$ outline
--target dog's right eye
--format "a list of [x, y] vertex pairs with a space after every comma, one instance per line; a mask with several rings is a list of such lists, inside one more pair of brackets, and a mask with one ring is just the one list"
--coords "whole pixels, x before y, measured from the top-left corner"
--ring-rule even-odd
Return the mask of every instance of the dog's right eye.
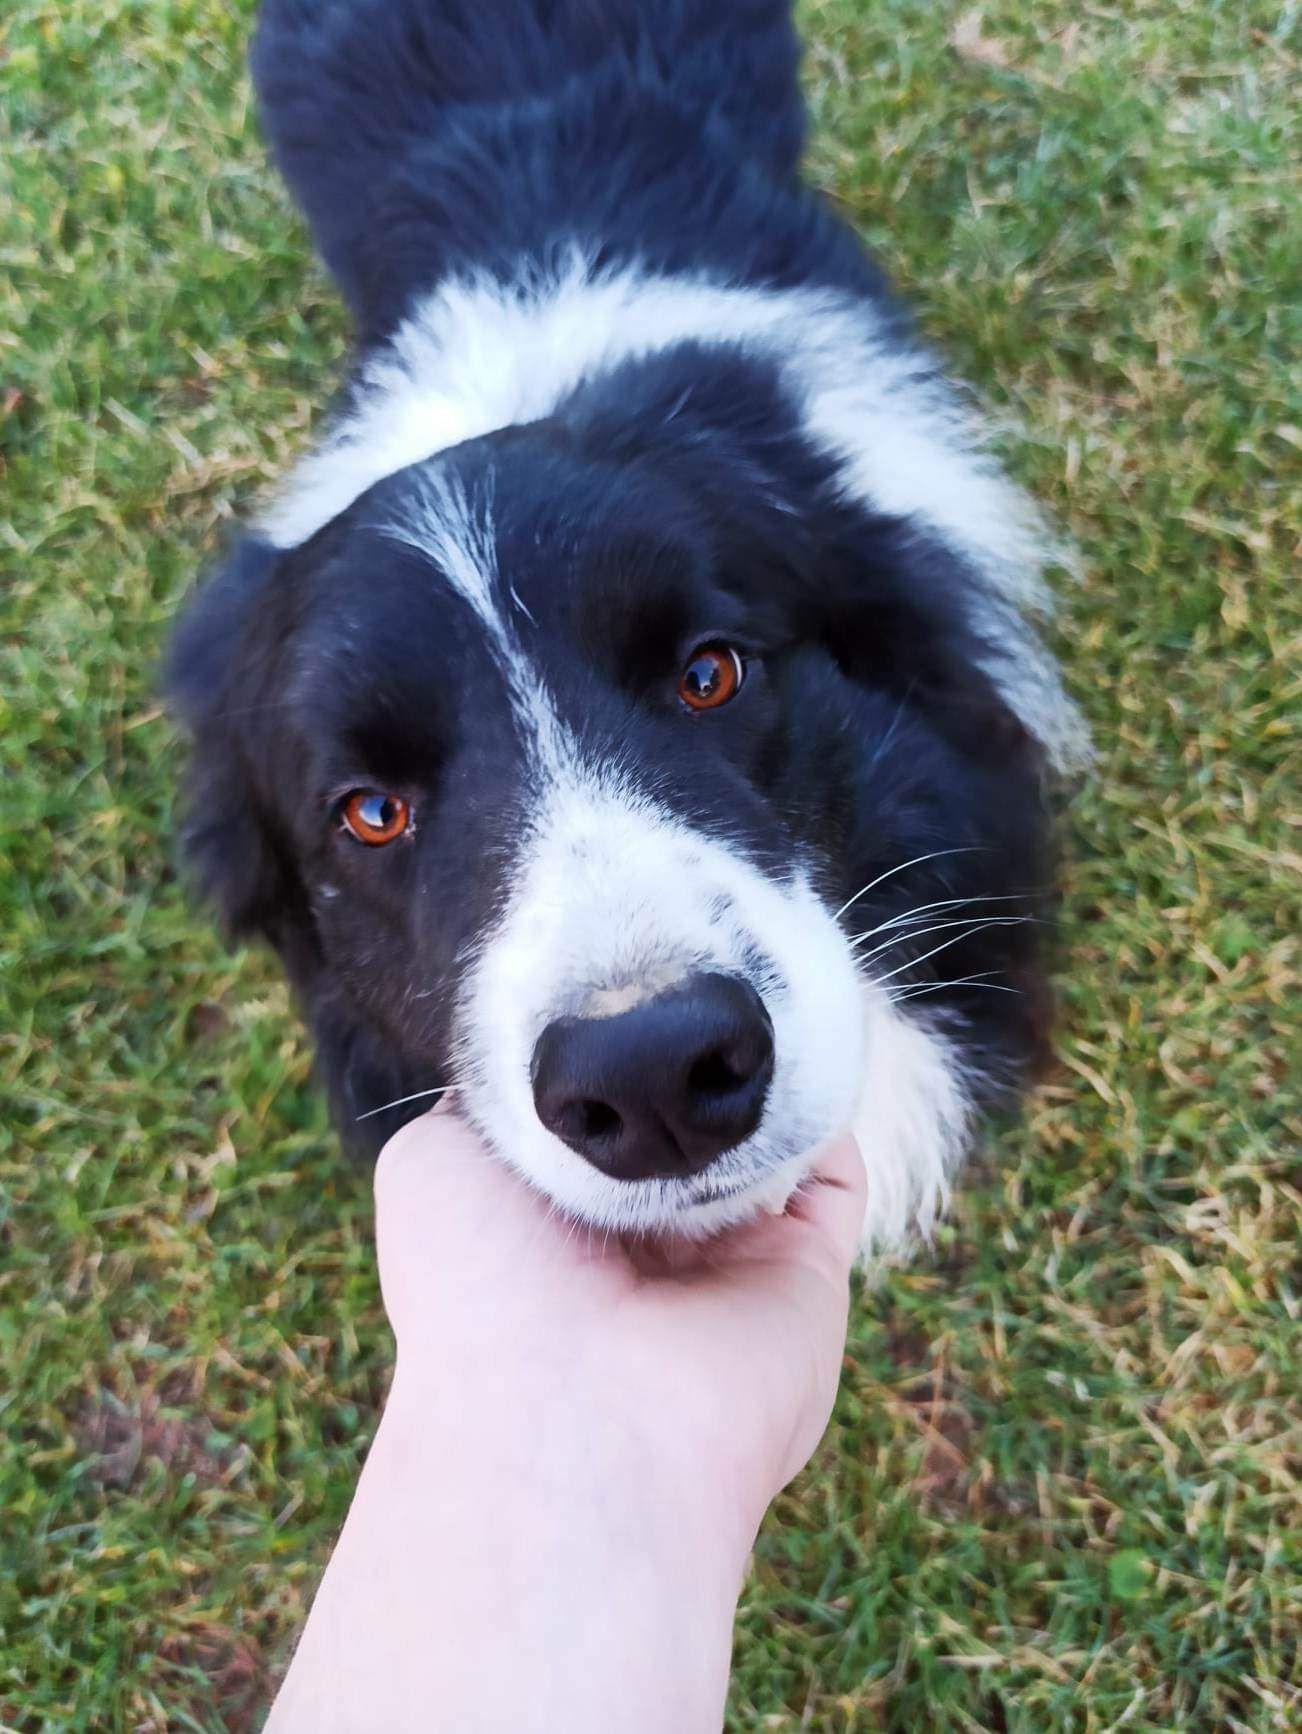
[[343, 799], [338, 810], [340, 822], [345, 830], [358, 841], [373, 848], [393, 842], [408, 831], [411, 817], [409, 803], [400, 797], [376, 790], [364, 789], [354, 791]]

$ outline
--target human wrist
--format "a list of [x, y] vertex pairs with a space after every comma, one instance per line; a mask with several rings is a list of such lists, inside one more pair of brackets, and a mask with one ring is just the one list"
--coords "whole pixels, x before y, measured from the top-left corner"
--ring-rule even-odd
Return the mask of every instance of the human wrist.
[[472, 1402], [400, 1365], [338, 1555], [343, 1580], [371, 1586], [364, 1619], [372, 1619], [377, 1584], [388, 1611], [364, 1644], [391, 1657], [422, 1653], [458, 1729], [570, 1730], [574, 1734], [617, 1726], [628, 1734], [716, 1734], [724, 1712], [734, 1613], [750, 1541], [671, 1467], [650, 1462], [617, 1418], [593, 1416], [588, 1439], [572, 1427], [573, 1396], [558, 1393], [557, 1418], [498, 1406], [478, 1379]]
[[[600, 1515], [603, 1535], [622, 1536], [650, 1558], [663, 1557], [666, 1564], [687, 1565], [696, 1554], [709, 1562], [714, 1578], [735, 1590], [768, 1501], [747, 1491], [754, 1475], [733, 1472], [728, 1457], [697, 1449], [689, 1437], [667, 1445], [659, 1428], [645, 1425], [639, 1408], [540, 1384], [523, 1387], [515, 1377], [480, 1370], [471, 1382], [400, 1356], [380, 1427], [390, 1472], [418, 1486], [425, 1477], [455, 1475], [462, 1490], [480, 1489], [496, 1515], [513, 1520], [518, 1532]], [[462, 1506], [468, 1517], [473, 1502], [467, 1497]]]

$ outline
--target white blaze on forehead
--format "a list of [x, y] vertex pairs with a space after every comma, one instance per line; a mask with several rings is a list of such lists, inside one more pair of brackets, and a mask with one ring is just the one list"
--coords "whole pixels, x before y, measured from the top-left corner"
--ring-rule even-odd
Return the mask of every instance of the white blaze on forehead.
[[965, 557], [980, 575], [986, 628], [1004, 653], [989, 668], [1011, 706], [1059, 763], [1069, 763], [1088, 751], [1083, 729], [1024, 615], [1046, 607], [1040, 571], [1057, 552], [1037, 512], [983, 448], [980, 427], [924, 350], [885, 328], [871, 302], [830, 290], [761, 290], [693, 277], [662, 277], [634, 268], [599, 272], [577, 253], [557, 272], [526, 271], [511, 284], [484, 274], [450, 279], [433, 292], [362, 369], [353, 403], [316, 452], [305, 458], [263, 525], [271, 542], [294, 547], [315, 533], [379, 480], [471, 439], [548, 416], [584, 381], [685, 342], [739, 347], [772, 363], [803, 420], [806, 436], [839, 464], [842, 491], [875, 511], [915, 521]]
[[[430, 476], [422, 478], [414, 504], [403, 518], [386, 526], [384, 533], [433, 562], [439, 576], [471, 609], [484, 631], [484, 641], [503, 678], [513, 714], [531, 746], [534, 761], [554, 768], [566, 755], [566, 740], [539, 675], [522, 649], [512, 622], [501, 605], [502, 582], [498, 570], [490, 491], [473, 500], [456, 478]], [[528, 618], [527, 611], [516, 597], [516, 604]]]

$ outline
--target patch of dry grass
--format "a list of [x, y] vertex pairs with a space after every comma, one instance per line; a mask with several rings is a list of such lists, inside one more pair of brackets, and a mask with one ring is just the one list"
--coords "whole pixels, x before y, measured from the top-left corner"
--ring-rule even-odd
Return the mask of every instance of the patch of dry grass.
[[[1089, 6], [810, 0], [816, 173], [919, 301], [923, 321], [1006, 419], [1013, 461], [1080, 540], [1088, 574], [1063, 602], [1061, 648], [1100, 745], [1099, 775], [1075, 808], [1064, 922], [1062, 1063], [1025, 1125], [1002, 1136], [931, 1255], [889, 1278], [857, 1308], [839, 1414], [814, 1466], [771, 1514], [739, 1620], [731, 1724], [739, 1730], [1268, 1730], [1298, 1726], [1298, 1222], [1297, 961], [1298, 467], [1302, 405], [1289, 396], [1299, 270], [1292, 11], [1258, 0], [1138, 0]], [[277, 472], [323, 399], [344, 325], [261, 158], [241, 66], [248, 0], [12, 0], [0, 21], [0, 912], [0, 1724], [23, 1731], [252, 1728], [342, 1516], [387, 1378], [389, 1353], [373, 1277], [366, 1184], [338, 1161], [280, 985], [257, 958], [226, 959], [169, 870], [175, 741], [156, 704], [153, 667], [169, 618], [233, 508]]]

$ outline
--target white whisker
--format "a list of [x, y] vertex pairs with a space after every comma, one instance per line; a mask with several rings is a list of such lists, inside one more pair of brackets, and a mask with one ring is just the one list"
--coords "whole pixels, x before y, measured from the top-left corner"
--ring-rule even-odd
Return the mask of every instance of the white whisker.
[[1034, 918], [1020, 916], [978, 917], [935, 923], [920, 929], [914, 928], [907, 929], [885, 940], [868, 952], [860, 954], [859, 962], [866, 962], [886, 951], [907, 941], [920, 939], [932, 933], [956, 927], [962, 927], [974, 931], [1005, 925], [1025, 924]]
[[453, 1084], [416, 1092], [393, 1100], [365, 1112], [356, 1117], [356, 1123], [375, 1116], [401, 1105], [433, 1096], [441, 1096], [460, 1088], [461, 1086]]
[[986, 980], [986, 976], [1001, 973], [997, 971], [985, 971], [971, 976], [945, 981], [907, 986], [889, 996], [893, 1005], [902, 1003], [914, 997], [954, 988], [970, 986], [1022, 996], [1021, 990]]
[[[919, 958], [907, 961], [882, 976], [871, 978], [878, 986], [909, 969], [917, 967], [927, 960], [969, 937], [969, 932], [956, 935], [927, 952]], [[972, 931], [979, 932], [990, 926], [999, 925], [996, 920], [980, 925]]]
[[838, 920], [859, 900], [878, 885], [902, 871], [925, 862], [966, 852], [979, 852], [982, 846], [966, 846], [932, 852], [900, 864], [884, 872], [849, 899], [835, 914], [833, 919]]
[[1005, 901], [1027, 901], [1025, 894], [1016, 893], [1003, 895], [982, 895], [944, 899], [916, 907], [884, 920], [875, 927], [852, 937], [851, 943], [856, 943], [877, 933], [898, 925], [921, 918], [925, 914], [952, 907], [983, 903]]

